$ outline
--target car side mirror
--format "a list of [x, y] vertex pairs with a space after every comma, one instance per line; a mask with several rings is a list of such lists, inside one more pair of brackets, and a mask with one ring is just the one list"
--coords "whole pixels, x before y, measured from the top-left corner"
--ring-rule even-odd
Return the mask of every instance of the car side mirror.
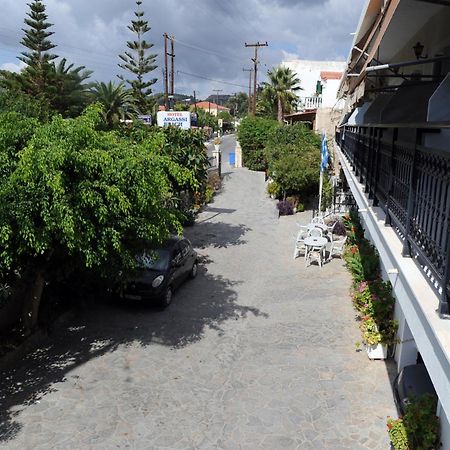
[[180, 263], [178, 261], [174, 260], [172, 260], [170, 264], [171, 267], [174, 268], [179, 267], [180, 265]]

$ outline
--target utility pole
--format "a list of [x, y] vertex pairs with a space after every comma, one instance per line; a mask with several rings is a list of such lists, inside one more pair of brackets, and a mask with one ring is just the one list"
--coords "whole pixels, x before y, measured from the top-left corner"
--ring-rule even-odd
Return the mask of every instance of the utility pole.
[[174, 37], [173, 34], [170, 38], [171, 42], [171, 52], [169, 55], [171, 58], [171, 81], [170, 86], [171, 94], [173, 97], [174, 93], [174, 60], [175, 56], [174, 51]]
[[249, 72], [249, 78], [248, 97], [248, 114], [250, 114], [252, 110], [252, 101], [251, 86], [253, 69], [252, 68], [248, 69], [244, 68], [242, 70], [245, 72]]
[[167, 33], [163, 33], [164, 41], [164, 62], [165, 66], [164, 73], [164, 81], [165, 97], [164, 95], [165, 101], [165, 110], [168, 111], [169, 107], [169, 103], [168, 94], [169, 96], [168, 87], [168, 58], [167, 41], [168, 37]]
[[[163, 33], [164, 41], [164, 62], [165, 66], [164, 73], [165, 102], [165, 106], [166, 112], [170, 107], [169, 100], [169, 96], [173, 99], [174, 91], [174, 56], [175, 58], [174, 49], [174, 37], [173, 35], [169, 37], [167, 33]], [[171, 62], [170, 85], [170, 90], [169, 87], [169, 77], [168, 56], [172, 57], [171, 58]], [[168, 52], [168, 42], [169, 38], [171, 42], [171, 53]]]
[[194, 103], [194, 108], [196, 114], [197, 112], [197, 107], [196, 102], [197, 104], [196, 97], [196, 92], [194, 89], [193, 93]]
[[253, 93], [254, 91], [252, 110], [252, 115], [256, 115], [256, 108], [257, 86], [257, 67], [259, 62], [258, 59], [258, 48], [260, 47], [264, 47], [268, 46], [267, 40], [265, 43], [261, 43], [258, 41], [257, 43], [253, 44], [249, 44], [245, 43], [245, 47], [254, 47], [255, 49], [255, 57], [250, 59], [254, 62], [254, 86]]
[[219, 96], [219, 92], [220, 92], [224, 91], [221, 89], [213, 89], [213, 92], [217, 93], [216, 94], [216, 102], [217, 107], [216, 109], [218, 115], [218, 106], [219, 106], [218, 102]]

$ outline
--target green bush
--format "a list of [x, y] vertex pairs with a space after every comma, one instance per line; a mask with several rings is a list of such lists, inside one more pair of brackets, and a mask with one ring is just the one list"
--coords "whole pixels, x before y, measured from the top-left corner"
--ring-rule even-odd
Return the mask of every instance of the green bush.
[[48, 104], [43, 99], [39, 100], [19, 91], [10, 90], [10, 91], [4, 90], [0, 92], [0, 113], [9, 112], [14, 112], [19, 113], [25, 117], [38, 119], [42, 121], [48, 120], [51, 114]]
[[283, 125], [276, 128], [272, 131], [268, 137], [265, 150], [265, 155], [267, 162], [269, 175], [280, 185], [283, 196], [295, 194], [299, 194], [304, 198], [316, 193], [318, 191], [320, 160], [320, 139], [317, 135], [302, 124], [292, 125]]
[[268, 194], [277, 198], [280, 196], [281, 192], [280, 187], [277, 182], [273, 181], [267, 185], [267, 190]]
[[388, 418], [387, 425], [390, 438], [395, 450], [427, 450], [439, 448], [441, 445], [439, 441], [440, 431], [439, 419], [436, 415], [437, 399], [430, 394], [426, 394], [413, 400], [406, 407], [405, 416], [396, 420]]
[[299, 145], [306, 151], [320, 148], [321, 142], [320, 136], [319, 136], [308, 128], [303, 124], [297, 124], [293, 125], [285, 125], [279, 126], [272, 131], [268, 137], [266, 144], [266, 148], [269, 150], [287, 146], [291, 144]]
[[270, 135], [279, 125], [275, 120], [258, 117], [247, 117], [242, 120], [238, 130], [238, 139], [242, 149], [243, 160], [243, 164], [247, 167], [252, 170], [264, 171], [267, 170], [267, 163], [264, 151], [265, 146]]
[[284, 196], [295, 194], [299, 194], [304, 198], [318, 192], [320, 155], [318, 151], [310, 152], [312, 151], [303, 152], [296, 145], [290, 144], [278, 152], [277, 157], [269, 156], [268, 161], [269, 175], [277, 182]]

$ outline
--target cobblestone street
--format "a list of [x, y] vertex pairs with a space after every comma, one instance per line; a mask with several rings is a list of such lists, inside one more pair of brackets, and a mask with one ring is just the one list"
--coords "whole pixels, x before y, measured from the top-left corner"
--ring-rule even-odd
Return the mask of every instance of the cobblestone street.
[[311, 212], [278, 219], [274, 201], [267, 198], [263, 174], [240, 169], [230, 170], [224, 165], [224, 187], [198, 219], [198, 223], [186, 232], [201, 256], [200, 275], [176, 291], [173, 304], [164, 312], [150, 305], [102, 304], [54, 332], [42, 346], [13, 369], [2, 373], [0, 417], [0, 448], [28, 450], [71, 449], [298, 449], [302, 450], [339, 449], [389, 449], [389, 441], [386, 429], [386, 416], [396, 414], [389, 379], [390, 366], [381, 361], [369, 361], [365, 353], [354, 350], [360, 335], [349, 298], [350, 277], [340, 259], [334, 259], [321, 269], [315, 265], [305, 268], [302, 258], [292, 259], [296, 222], [308, 223]]

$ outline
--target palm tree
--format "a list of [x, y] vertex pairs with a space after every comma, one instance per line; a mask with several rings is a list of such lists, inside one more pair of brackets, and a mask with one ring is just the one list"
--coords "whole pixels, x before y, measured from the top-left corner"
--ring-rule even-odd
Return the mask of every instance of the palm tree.
[[91, 89], [94, 99], [103, 105], [103, 115], [106, 123], [111, 127], [122, 119], [131, 118], [135, 114], [136, 110], [131, 93], [125, 87], [123, 82], [117, 84], [110, 81], [108, 83], [100, 82], [96, 82]]
[[299, 85], [300, 79], [296, 77], [296, 74], [289, 68], [281, 66], [273, 68], [267, 72], [269, 83], [265, 83], [264, 87], [266, 100], [271, 98], [276, 100], [277, 118], [280, 123], [283, 121], [283, 114], [292, 110], [294, 105], [298, 98], [295, 92], [302, 89]]
[[66, 58], [62, 58], [58, 64], [52, 63], [52, 71], [51, 75], [53, 79], [53, 87], [55, 91], [55, 96], [52, 106], [65, 117], [75, 117], [80, 114], [82, 110], [86, 107], [89, 101], [89, 89], [92, 85], [84, 82], [91, 76], [92, 71], [86, 70], [85, 66], [74, 67], [74, 64], [66, 65]]

